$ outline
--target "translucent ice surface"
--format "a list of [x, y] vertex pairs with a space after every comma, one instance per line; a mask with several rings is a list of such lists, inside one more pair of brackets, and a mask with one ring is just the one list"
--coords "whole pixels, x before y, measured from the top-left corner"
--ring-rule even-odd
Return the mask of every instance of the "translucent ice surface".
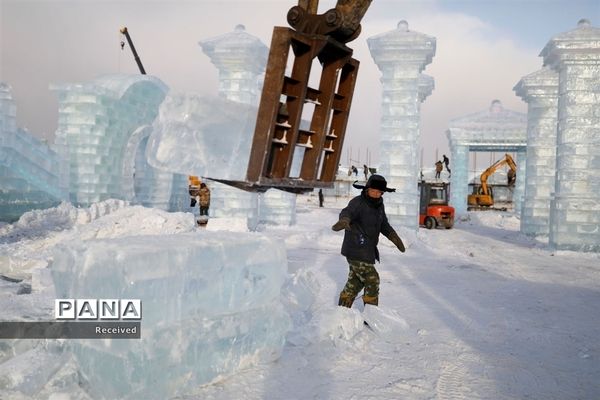
[[141, 340], [72, 340], [72, 349], [94, 397], [107, 399], [170, 398], [180, 392], [231, 373], [249, 363], [270, 361], [279, 356], [291, 322], [281, 303], [280, 292], [285, 282], [287, 266], [285, 247], [259, 234], [201, 231], [167, 236], [100, 240], [61, 247], [56, 251], [52, 268], [57, 298], [141, 298], [143, 311]]
[[148, 143], [147, 156], [151, 165], [170, 172], [232, 180], [245, 180], [246, 172], [255, 125], [257, 111], [256, 107], [215, 97], [183, 94], [166, 97], [160, 108], [159, 115], [153, 125], [153, 130]]

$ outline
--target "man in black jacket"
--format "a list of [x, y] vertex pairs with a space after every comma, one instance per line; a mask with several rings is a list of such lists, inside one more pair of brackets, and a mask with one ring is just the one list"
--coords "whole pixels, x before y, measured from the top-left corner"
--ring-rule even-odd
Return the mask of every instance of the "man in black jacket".
[[386, 179], [379, 175], [371, 175], [364, 187], [355, 183], [354, 187], [363, 189], [360, 195], [352, 199], [340, 213], [338, 222], [331, 227], [335, 231], [345, 230], [341, 254], [347, 258], [349, 265], [349, 275], [345, 286], [340, 294], [339, 301], [339, 306], [351, 307], [356, 296], [364, 288], [363, 302], [367, 304], [378, 305], [379, 287], [380, 279], [374, 264], [379, 260], [379, 253], [377, 247], [380, 232], [394, 243], [401, 252], [406, 251], [402, 241], [388, 221], [384, 208], [382, 196], [384, 192], [392, 192], [396, 189], [387, 188]]

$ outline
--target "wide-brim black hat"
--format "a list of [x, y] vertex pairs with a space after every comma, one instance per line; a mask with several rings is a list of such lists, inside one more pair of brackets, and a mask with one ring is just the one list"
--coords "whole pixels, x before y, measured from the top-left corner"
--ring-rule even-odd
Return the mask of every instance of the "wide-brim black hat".
[[383, 176], [374, 174], [369, 177], [369, 178], [365, 185], [361, 185], [357, 184], [358, 180], [353, 183], [353, 187], [360, 189], [366, 189], [371, 188], [379, 190], [383, 192], [394, 192], [397, 190], [394, 188], [387, 188], [387, 182]]

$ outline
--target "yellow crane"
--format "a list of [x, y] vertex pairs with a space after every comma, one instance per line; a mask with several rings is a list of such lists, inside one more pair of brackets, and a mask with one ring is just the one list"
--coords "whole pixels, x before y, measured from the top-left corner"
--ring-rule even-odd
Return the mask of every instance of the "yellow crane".
[[517, 167], [513, 159], [509, 154], [505, 154], [505, 157], [497, 161], [489, 167], [481, 174], [480, 179], [481, 184], [480, 187], [474, 187], [473, 194], [468, 195], [468, 205], [473, 206], [480, 206], [487, 207], [492, 206], [494, 202], [491, 190], [487, 183], [488, 178], [500, 168], [505, 165], [508, 165], [510, 169], [508, 176], [510, 185], [516, 178]]

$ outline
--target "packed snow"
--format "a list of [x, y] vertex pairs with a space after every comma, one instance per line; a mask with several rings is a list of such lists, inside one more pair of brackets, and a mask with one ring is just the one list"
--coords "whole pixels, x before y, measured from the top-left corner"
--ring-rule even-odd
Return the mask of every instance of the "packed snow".
[[[359, 299], [351, 310], [336, 305], [348, 271], [347, 263], [339, 253], [343, 235], [329, 229], [349, 198], [325, 198], [325, 208], [319, 208], [316, 194], [298, 196], [296, 226], [261, 225], [258, 232], [246, 232], [245, 222], [213, 217], [205, 230], [195, 227], [192, 213], [171, 213], [115, 201], [100, 202], [87, 209], [75, 208], [66, 203], [52, 209], [27, 213], [16, 224], [0, 226], [0, 256], [1, 260], [0, 305], [3, 320], [41, 319], [52, 312], [55, 290], [47, 269], [56, 248], [77, 241], [94, 243], [118, 240], [123, 244], [162, 243], [165, 247], [177, 234], [195, 241], [190, 235], [236, 238], [244, 234], [285, 246], [288, 275], [280, 293], [281, 304], [291, 320], [279, 358], [274, 361], [247, 356], [232, 370], [172, 397], [180, 400], [203, 399], [539, 399], [600, 399], [600, 314], [600, 254], [550, 250], [546, 244], [519, 234], [519, 220], [510, 212], [471, 212], [457, 222], [453, 230], [398, 230], [408, 250], [402, 254], [385, 237], [380, 241], [381, 263], [377, 265], [381, 278], [380, 307], [363, 306]], [[1, 340], [0, 345], [0, 399], [91, 399], [89, 383], [76, 360], [64, 352], [70, 340]], [[153, 328], [142, 323], [142, 333]]]

